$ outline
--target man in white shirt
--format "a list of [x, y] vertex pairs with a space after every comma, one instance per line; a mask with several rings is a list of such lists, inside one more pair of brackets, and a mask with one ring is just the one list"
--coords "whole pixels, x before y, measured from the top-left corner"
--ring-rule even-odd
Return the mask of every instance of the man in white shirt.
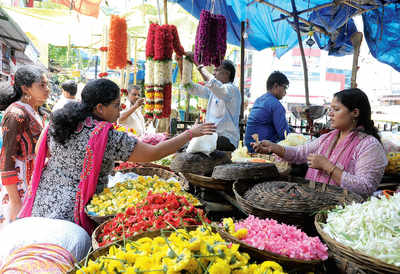
[[144, 98], [140, 98], [140, 86], [131, 86], [128, 91], [128, 96], [125, 110], [120, 113], [119, 124], [128, 128], [133, 128], [138, 136], [139, 136], [145, 133], [145, 121], [143, 116], [141, 107], [144, 103]]
[[63, 108], [63, 106], [70, 102], [74, 102], [76, 101], [75, 98], [77, 91], [77, 86], [76, 82], [72, 80], [68, 80], [61, 85], [62, 90], [62, 94], [60, 99], [58, 101], [53, 107], [52, 110], [53, 111]]
[[203, 65], [198, 65], [197, 67], [202, 77], [206, 82], [204, 86], [197, 84], [193, 84], [193, 88], [189, 89], [189, 93], [204, 98], [208, 99], [208, 103], [206, 115], [206, 122], [214, 122], [217, 127], [218, 138], [217, 143], [217, 150], [226, 151], [234, 151], [238, 146], [240, 134], [239, 129], [239, 118], [242, 98], [239, 90], [233, 83], [235, 75], [235, 68], [232, 62], [228, 60], [224, 60], [219, 67], [215, 68], [214, 75], [208, 72]]

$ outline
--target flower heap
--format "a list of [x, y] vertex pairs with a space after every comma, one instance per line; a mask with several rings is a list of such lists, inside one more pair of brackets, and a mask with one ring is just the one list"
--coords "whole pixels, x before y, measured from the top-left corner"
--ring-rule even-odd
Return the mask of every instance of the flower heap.
[[279, 224], [276, 220], [270, 219], [260, 219], [251, 215], [247, 219], [234, 223], [231, 218], [224, 218], [222, 225], [225, 230], [235, 237], [248, 244], [261, 250], [264, 250], [294, 259], [305, 260], [326, 260], [328, 257], [327, 247], [323, 244], [318, 237], [310, 237], [294, 226], [290, 226], [285, 224]]
[[150, 191], [145, 199], [134, 207], [127, 208], [126, 213], [120, 213], [113, 219], [105, 224], [97, 239], [101, 247], [115, 241], [133, 236], [140, 232], [149, 231], [170, 227], [176, 228], [180, 226], [198, 225], [204, 222], [211, 223], [205, 216], [202, 209], [195, 208], [193, 204], [189, 203], [185, 197], [176, 195], [173, 193], [156, 193], [154, 194]]
[[172, 56], [173, 50], [180, 59], [184, 53], [183, 47], [181, 46], [177, 30], [175, 26], [166, 24], [161, 26], [157, 24], [152, 23], [149, 28], [146, 44], [146, 64], [145, 87], [145, 96], [146, 98], [145, 113], [146, 118], [165, 118], [169, 117], [171, 110], [172, 80]]
[[265, 261], [260, 264], [249, 264], [250, 255], [238, 251], [239, 245], [225, 242], [218, 233], [213, 233], [210, 226], [200, 226], [195, 230], [190, 232], [184, 229], [179, 229], [167, 236], [162, 230], [160, 236], [152, 238], [146, 237], [141, 238], [136, 241], [125, 241], [123, 246], [112, 245], [109, 249], [107, 254], [99, 257], [94, 261], [89, 259], [87, 265], [76, 272], [77, 274], [90, 273], [167, 273], [200, 273], [219, 274], [234, 273], [239, 274], [243, 273], [256, 274], [272, 273], [277, 274], [285, 273], [282, 268], [278, 263], [271, 261]]
[[115, 15], [111, 15], [110, 21], [109, 42], [107, 60], [107, 66], [111, 69], [118, 69], [116, 68], [122, 69], [126, 67], [127, 61], [127, 27], [126, 18]]
[[227, 49], [226, 38], [227, 33], [226, 18], [222, 15], [218, 15], [212, 14], [206, 10], [202, 10], [200, 16], [199, 23], [196, 34], [194, 57], [196, 63], [205, 65], [206, 66], [213, 65], [216, 67], [220, 66], [221, 62], [224, 58]]
[[100, 194], [95, 194], [86, 208], [89, 214], [99, 216], [114, 215], [118, 213], [122, 213], [126, 211], [126, 209], [142, 201], [147, 195], [149, 191], [156, 193], [166, 193], [172, 192], [185, 197], [191, 204], [200, 205], [200, 202], [192, 195], [184, 191], [179, 183], [175, 181], [167, 181], [162, 179], [157, 176], [149, 177], [140, 176], [135, 179], [117, 183], [113, 188], [105, 188]]

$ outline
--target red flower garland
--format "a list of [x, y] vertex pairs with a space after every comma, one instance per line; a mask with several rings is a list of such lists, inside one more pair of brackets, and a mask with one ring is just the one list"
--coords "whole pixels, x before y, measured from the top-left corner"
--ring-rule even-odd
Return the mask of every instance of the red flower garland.
[[171, 113], [172, 89], [172, 84], [170, 83], [166, 85], [165, 85], [163, 90], [164, 96], [164, 100], [162, 116], [163, 118], [167, 118], [169, 117]]
[[108, 73], [106, 72], [102, 72], [98, 74], [98, 77], [102, 78], [108, 76]]
[[109, 43], [107, 59], [107, 64], [110, 69], [115, 69], [119, 68], [121, 69], [126, 67], [127, 53], [127, 25], [125, 17], [120, 17], [116, 15], [112, 15], [110, 21]]
[[175, 52], [178, 57], [182, 57], [185, 52], [184, 49], [181, 44], [180, 41], [178, 33], [176, 26], [172, 25], [169, 25], [170, 29], [173, 36], [173, 47]]
[[154, 47], [155, 31], [158, 26], [158, 24], [151, 23], [149, 27], [146, 43], [146, 58], [153, 57], [154, 57]]
[[102, 47], [100, 47], [99, 50], [103, 52], [104, 52], [108, 51], [108, 47], [104, 46]]
[[172, 42], [173, 40], [173, 36], [170, 30], [170, 29], [169, 25], [162, 25], [164, 26], [159, 26], [155, 29], [154, 50], [154, 60], [163, 60], [170, 59], [172, 58], [173, 48]]

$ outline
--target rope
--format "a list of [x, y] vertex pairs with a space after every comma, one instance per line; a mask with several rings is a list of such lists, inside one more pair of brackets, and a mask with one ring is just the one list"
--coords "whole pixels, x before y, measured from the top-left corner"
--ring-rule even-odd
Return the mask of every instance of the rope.
[[160, 5], [159, 0], [157, 0], [157, 6], [159, 21], [160, 26], [162, 23], [161, 18]]

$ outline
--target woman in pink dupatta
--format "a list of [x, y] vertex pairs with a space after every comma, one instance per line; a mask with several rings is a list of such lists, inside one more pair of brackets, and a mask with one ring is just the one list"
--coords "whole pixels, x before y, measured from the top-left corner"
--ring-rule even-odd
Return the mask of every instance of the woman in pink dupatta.
[[215, 126], [211, 124], [198, 125], [187, 131], [171, 139], [154, 146], [143, 143], [126, 133], [114, 130], [111, 123], [116, 122], [120, 113], [120, 88], [113, 82], [106, 79], [100, 79], [89, 82], [82, 91], [82, 102], [73, 102], [52, 113], [50, 124], [43, 132], [35, 162], [35, 166], [30, 187], [19, 217], [33, 216], [68, 220], [79, 224], [90, 234], [93, 229], [93, 225], [83, 209], [94, 194], [103, 190], [107, 183], [107, 176], [111, 173], [115, 161], [148, 162], [160, 159], [175, 152], [192, 138], [215, 132]]
[[335, 94], [331, 104], [331, 109], [329, 113], [331, 125], [334, 130], [302, 146], [296, 147], [284, 147], [267, 141], [263, 141], [259, 144], [253, 143], [252, 145], [256, 152], [263, 153], [274, 153], [288, 161], [294, 163], [308, 163], [309, 168], [306, 175], [306, 179], [319, 182], [336, 185], [342, 187], [366, 197], [370, 196], [377, 188], [382, 178], [387, 161], [386, 156], [377, 131], [371, 118], [371, 108], [368, 98], [364, 92], [359, 89], [354, 88], [343, 90]]

